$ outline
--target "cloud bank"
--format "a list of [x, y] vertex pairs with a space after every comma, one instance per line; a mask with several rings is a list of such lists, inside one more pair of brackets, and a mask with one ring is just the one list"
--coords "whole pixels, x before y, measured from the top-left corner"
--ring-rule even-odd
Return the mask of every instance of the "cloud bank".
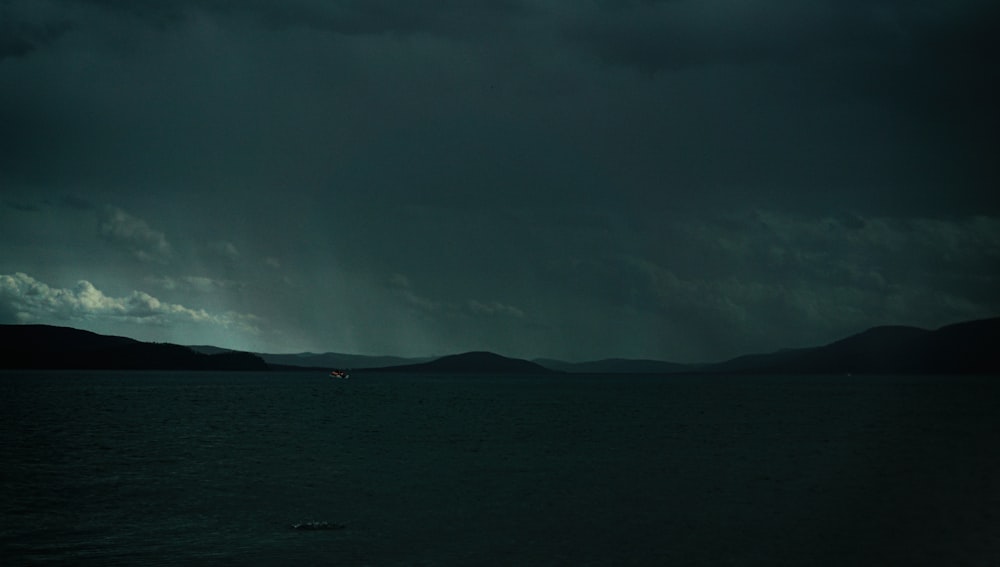
[[214, 314], [202, 309], [194, 309], [178, 304], [163, 302], [143, 291], [135, 291], [123, 297], [109, 297], [87, 280], [81, 280], [72, 288], [54, 288], [22, 272], [9, 275], [0, 275], [0, 314], [3, 318], [3, 323], [42, 323], [62, 325], [99, 325], [109, 323], [127, 323], [165, 327], [178, 324], [193, 324], [226, 329], [248, 333], [258, 333], [257, 318], [249, 314], [231, 313]]

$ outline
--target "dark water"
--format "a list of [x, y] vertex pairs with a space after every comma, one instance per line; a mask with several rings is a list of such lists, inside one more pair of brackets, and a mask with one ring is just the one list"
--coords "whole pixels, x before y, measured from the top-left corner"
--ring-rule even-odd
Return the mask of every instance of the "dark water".
[[[86, 565], [838, 565], [850, 564], [995, 565], [1000, 554], [1000, 379], [987, 377], [658, 377], [654, 376], [432, 377], [361, 375], [343, 381], [306, 373], [156, 373], [0, 372], [0, 561], [5, 565], [59, 564]], [[303, 531], [290, 526], [312, 521], [343, 525], [342, 529]]]

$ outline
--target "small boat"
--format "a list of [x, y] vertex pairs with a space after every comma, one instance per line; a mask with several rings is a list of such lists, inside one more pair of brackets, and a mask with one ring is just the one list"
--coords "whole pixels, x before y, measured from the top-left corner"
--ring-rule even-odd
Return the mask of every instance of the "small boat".
[[344, 379], [349, 378], [349, 372], [342, 370], [333, 370], [329, 373], [331, 378], [342, 378]]

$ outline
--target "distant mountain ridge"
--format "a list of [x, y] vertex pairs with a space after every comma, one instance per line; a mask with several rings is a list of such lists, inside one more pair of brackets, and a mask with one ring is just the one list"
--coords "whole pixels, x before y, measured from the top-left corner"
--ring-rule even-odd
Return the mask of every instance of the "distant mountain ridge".
[[689, 372], [701, 366], [646, 359], [634, 359], [610, 358], [600, 360], [581, 362], [568, 362], [552, 359], [535, 359], [533, 362], [551, 369], [571, 373], [629, 373], [642, 374], [646, 373], [655, 374], [683, 372]]
[[269, 354], [259, 353], [258, 355], [271, 365], [300, 366], [327, 368], [343, 368], [358, 369], [420, 363], [434, 360], [435, 357], [427, 357], [411, 358], [392, 356], [379, 356], [331, 353]]
[[902, 326], [882, 326], [873, 328], [823, 346], [741, 356], [724, 362], [705, 366], [702, 370], [717, 373], [858, 373], [887, 374], [1000, 373], [1000, 317], [952, 324], [933, 330]]
[[369, 371], [392, 372], [433, 373], [492, 373], [515, 374], [542, 374], [551, 373], [556, 371], [526, 360], [505, 357], [491, 352], [476, 351], [446, 356], [424, 363], [402, 365], [373, 369]]
[[[363, 369], [420, 363], [434, 360], [438, 357], [408, 357], [348, 354], [335, 352], [317, 353], [308, 352], [275, 354], [274, 353], [254, 353], [270, 366], [291, 369], [301, 368], [306, 369], [338, 368], [343, 369]], [[192, 350], [205, 354], [217, 354], [227, 352], [240, 352], [234, 350], [208, 345], [188, 345]]]
[[234, 370], [265, 370], [269, 369], [308, 370], [336, 368], [386, 372], [493, 373], [641, 373], [832, 374], [855, 373], [887, 374], [1000, 373], [1000, 317], [951, 324], [934, 330], [903, 326], [879, 326], [822, 346], [781, 350], [774, 352], [741, 356], [719, 363], [692, 365], [653, 360], [611, 359], [574, 363], [549, 359], [523, 360], [481, 351], [431, 358], [387, 357], [331, 353], [271, 354], [254, 354], [209, 346], [189, 347], [163, 343], [147, 343], [124, 337], [108, 336], [71, 328], [42, 325], [0, 325], [0, 368]]

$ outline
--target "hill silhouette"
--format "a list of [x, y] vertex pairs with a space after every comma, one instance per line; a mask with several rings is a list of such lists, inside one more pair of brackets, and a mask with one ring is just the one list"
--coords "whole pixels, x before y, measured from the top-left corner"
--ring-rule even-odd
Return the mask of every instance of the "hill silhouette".
[[[427, 362], [435, 359], [435, 357], [406, 357], [351, 354], [331, 352], [321, 353], [304, 352], [300, 353], [287, 353], [275, 354], [259, 352], [252, 353], [262, 359], [272, 370], [307, 371], [313, 371], [328, 370], [333, 368], [357, 370]], [[216, 354], [238, 352], [234, 350], [207, 345], [185, 345], [190, 349], [203, 354]]]
[[703, 370], [718, 373], [862, 373], [885, 374], [995, 373], [1000, 371], [1000, 317], [953, 324], [934, 330], [902, 326], [879, 326], [823, 346], [743, 356], [721, 363], [706, 366]]
[[[688, 365], [652, 360], [609, 359], [577, 363], [540, 358], [534, 362], [481, 351], [452, 355], [422, 362], [374, 367], [376, 363], [391, 364], [409, 359], [336, 354], [260, 355], [208, 346], [188, 347], [174, 344], [141, 342], [130, 338], [104, 335], [71, 328], [45, 325], [0, 325], [0, 369], [149, 369], [172, 370], [265, 370], [272, 368], [301, 370], [341, 367], [387, 372], [535, 374], [553, 372], [592, 373], [649, 373], [836, 374], [840, 373], [903, 374], [943, 374], [1000, 373], [1000, 317], [953, 324], [934, 330], [903, 326], [879, 326], [822, 346], [748, 355], [713, 364]], [[274, 356], [274, 362], [264, 360], [262, 356]]]
[[552, 370], [571, 373], [595, 373], [600, 374], [615, 373], [658, 374], [684, 372], [690, 372], [695, 370], [698, 366], [657, 360], [641, 359], [611, 358], [584, 362], [568, 362], [552, 359], [535, 359], [534, 362]]
[[530, 361], [506, 357], [490, 352], [477, 351], [446, 356], [428, 362], [369, 369], [369, 371], [393, 372], [432, 373], [461, 373], [532, 374], [541, 374], [555, 372], [550, 369]]
[[166, 343], [147, 343], [124, 337], [103, 335], [73, 328], [43, 325], [0, 325], [0, 368], [15, 369], [89, 369], [130, 370], [268, 370], [267, 364], [260, 358], [246, 352], [221, 352], [217, 354], [202, 354], [183, 346]]

